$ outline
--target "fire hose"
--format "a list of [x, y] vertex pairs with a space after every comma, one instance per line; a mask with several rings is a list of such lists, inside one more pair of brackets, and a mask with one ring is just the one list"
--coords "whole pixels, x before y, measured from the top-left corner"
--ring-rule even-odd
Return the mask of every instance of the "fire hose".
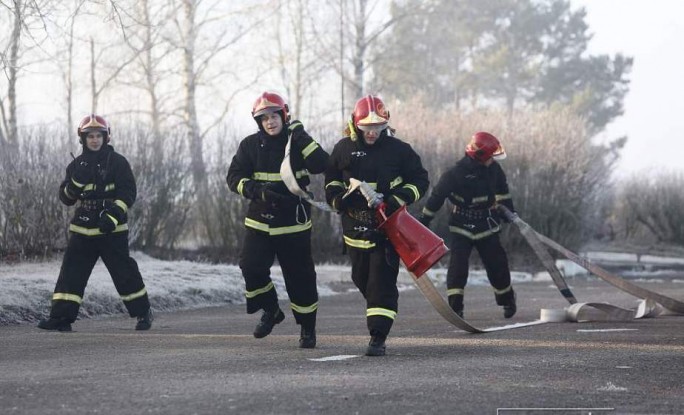
[[305, 191], [299, 186], [292, 168], [290, 158], [292, 138], [292, 132], [289, 132], [288, 139], [286, 146], [283, 160], [280, 167], [280, 174], [283, 181], [290, 192], [304, 200], [313, 206], [321, 210], [331, 212], [336, 212], [327, 203], [314, 200], [313, 195]]

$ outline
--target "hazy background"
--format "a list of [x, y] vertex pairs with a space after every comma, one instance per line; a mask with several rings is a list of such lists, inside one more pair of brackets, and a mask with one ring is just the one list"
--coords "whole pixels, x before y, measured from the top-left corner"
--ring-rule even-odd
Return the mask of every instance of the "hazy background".
[[588, 49], [594, 53], [622, 53], [634, 57], [635, 62], [631, 75], [630, 92], [625, 96], [625, 114], [609, 125], [601, 137], [627, 135], [629, 139], [623, 151], [617, 174], [624, 176], [636, 171], [666, 169], [683, 170], [682, 154], [684, 150], [684, 118], [681, 114], [681, 98], [684, 94], [684, 79], [681, 72], [684, 67], [684, 54], [678, 52], [684, 42], [684, 24], [679, 17], [684, 13], [684, 3], [676, 0], [657, 0], [650, 2], [635, 0], [572, 0], [573, 7], [584, 7], [587, 11], [587, 21], [594, 36]]
[[[483, 0], [339, 0], [323, 3], [308, 0], [249, 0], [234, 2], [215, 0], [0, 0], [0, 62], [3, 73], [0, 89], [0, 260], [48, 257], [64, 248], [67, 236], [66, 226], [73, 211], [60, 205], [55, 195], [68, 161], [81, 150], [74, 130], [80, 119], [91, 111], [104, 115], [112, 124], [112, 145], [128, 157], [138, 180], [139, 198], [132, 211], [130, 240], [133, 248], [158, 257], [201, 258], [234, 263], [239, 252], [246, 201], [226, 188], [225, 175], [239, 140], [257, 129], [250, 115], [252, 101], [266, 89], [286, 96], [292, 113], [327, 150], [332, 149], [357, 99], [367, 93], [381, 94], [389, 108], [397, 134], [419, 152], [433, 182], [462, 156], [465, 143], [476, 130], [488, 130], [501, 139], [510, 155], [503, 163], [519, 214], [537, 230], [575, 250], [595, 243], [606, 249], [681, 252], [684, 241], [684, 177], [678, 161], [682, 146], [678, 135], [684, 127], [676, 101], [682, 94], [680, 45], [684, 30], [676, 20], [684, 6], [675, 1]], [[318, 212], [313, 216], [317, 262], [342, 262], [339, 216]], [[517, 266], [538, 266], [518, 234], [509, 228], [503, 236]], [[434, 231], [448, 239], [447, 207], [434, 220]], [[310, 190], [322, 198], [322, 178], [314, 177]], [[423, 200], [410, 209], [421, 209]]]

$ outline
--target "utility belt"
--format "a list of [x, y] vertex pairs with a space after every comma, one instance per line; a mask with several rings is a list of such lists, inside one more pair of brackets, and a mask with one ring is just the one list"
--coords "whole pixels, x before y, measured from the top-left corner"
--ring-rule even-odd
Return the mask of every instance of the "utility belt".
[[493, 217], [494, 209], [487, 208], [475, 209], [469, 209], [454, 205], [452, 214], [471, 220], [483, 220], [490, 217]]
[[349, 209], [345, 212], [348, 216], [368, 226], [377, 227], [379, 223], [377, 219], [375, 210], [365, 209]]
[[94, 211], [100, 211], [109, 208], [113, 204], [114, 200], [109, 198], [107, 199], [89, 199], [81, 200], [80, 205], [81, 208], [89, 212]]

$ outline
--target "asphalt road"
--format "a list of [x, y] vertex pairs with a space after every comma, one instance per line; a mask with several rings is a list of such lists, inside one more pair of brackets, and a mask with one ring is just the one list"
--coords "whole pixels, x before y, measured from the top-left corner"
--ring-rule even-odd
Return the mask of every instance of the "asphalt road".
[[[237, 413], [264, 414], [537, 414], [684, 414], [684, 316], [669, 316], [625, 322], [554, 323], [476, 335], [458, 331], [441, 319], [416, 289], [401, 292], [399, 315], [389, 340], [386, 357], [363, 357], [368, 338], [365, 323], [365, 304], [357, 291], [320, 299], [318, 348], [306, 351], [297, 347], [299, 330], [290, 314], [266, 339], [255, 339], [250, 335], [259, 315], [246, 315], [242, 305], [160, 314], [150, 332], [134, 332], [134, 321], [123, 316], [77, 321], [72, 333], [45, 332], [30, 325], [0, 327], [0, 414], [214, 414]], [[479, 327], [493, 327], [538, 319], [540, 308], [560, 308], [567, 304], [549, 283], [529, 283], [517, 285], [519, 312], [512, 320], [504, 320], [489, 287], [467, 287], [466, 318]], [[604, 301], [631, 307], [633, 298], [602, 282], [578, 280], [570, 283], [579, 301]], [[684, 301], [684, 284], [669, 281], [641, 285]], [[342, 284], [335, 288], [346, 292], [351, 286]]]

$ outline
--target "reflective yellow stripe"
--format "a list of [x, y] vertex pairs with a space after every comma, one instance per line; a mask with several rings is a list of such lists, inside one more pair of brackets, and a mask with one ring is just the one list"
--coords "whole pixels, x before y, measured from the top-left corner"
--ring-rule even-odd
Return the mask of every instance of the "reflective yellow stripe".
[[454, 199], [458, 201], [463, 202], [465, 201], [463, 197], [457, 194], [453, 193], [452, 192], [451, 197]]
[[488, 202], [488, 196], [479, 196], [481, 197], [476, 197], [472, 199], [472, 203]]
[[402, 182], [403, 184], [403, 178], [400, 176], [396, 178], [391, 182], [389, 186], [391, 190], [392, 189], [401, 184]]
[[82, 302], [82, 297], [79, 296], [74, 294], [62, 293], [54, 293], [52, 297], [52, 300], [60, 300], [76, 302], [76, 303], [81, 304]]
[[343, 182], [339, 181], [332, 181], [325, 185], [325, 187], [326, 189], [331, 186], [334, 186], [346, 188], [345, 184]]
[[459, 228], [455, 226], [449, 226], [449, 230], [454, 233], [460, 234], [465, 236], [473, 240], [481, 239], [485, 237], [489, 236], [495, 233], [491, 230], [488, 230], [484, 232], [476, 234], [474, 234], [466, 230]]
[[107, 213], [106, 216], [110, 218], [110, 220], [115, 224], [115, 228], [118, 224], [118, 220], [114, 217], [111, 215]]
[[144, 288], [137, 292], [132, 294], [126, 295], [122, 295], [121, 298], [124, 301], [131, 301], [135, 299], [139, 298], [143, 296], [147, 293], [145, 286]]
[[389, 318], [393, 320], [395, 319], [397, 313], [395, 311], [383, 308], [370, 308], [368, 309], [367, 310], [367, 317], [374, 316], [383, 316]]
[[86, 184], [82, 184], [78, 182], [72, 178], [71, 181], [75, 186], [79, 188], [83, 188], [85, 185]]
[[240, 180], [237, 187], [237, 192], [242, 196], [244, 196], [243, 192], [244, 188], [244, 184], [249, 180], [248, 178], [244, 178]]
[[460, 288], [451, 288], [453, 289], [448, 289], [446, 293], [447, 293], [447, 296], [456, 295], [464, 295], [464, 289]]
[[511, 193], [506, 193], [508, 194], [496, 194], [495, 197], [496, 201], [504, 200], [512, 198], [510, 194]]
[[510, 285], [504, 289], [498, 290], [496, 288], [492, 287], [495, 294], [498, 295], [504, 294], [512, 290], [512, 286]]
[[377, 190], [377, 183], [367, 183], [372, 189]]
[[68, 186], [65, 186], [64, 189], [63, 193], [70, 199], [75, 200], [76, 198], [71, 195], [68, 190]]
[[302, 150], [302, 154], [304, 158], [306, 158], [318, 148], [318, 144], [314, 141], [311, 143], [306, 147]]
[[399, 197], [395, 195], [391, 196], [397, 201], [400, 206], [406, 205], [406, 202], [404, 200]]
[[[253, 179], [263, 181], [282, 181], [282, 178], [279, 173], [255, 172], [252, 176]], [[298, 179], [309, 175], [308, 170], [305, 169], [295, 172], [295, 177]]]
[[[72, 224], [69, 227], [69, 231], [80, 234], [88, 236], [103, 235], [103, 233], [97, 228], [87, 228]], [[117, 225], [113, 232], [120, 232], [128, 230], [128, 224]]]
[[291, 309], [301, 314], [308, 314], [312, 313], [317, 310], [318, 306], [318, 302], [315, 303], [309, 306], [300, 306], [293, 303], [291, 303]]
[[114, 190], [115, 188], [115, 184], [113, 183], [109, 184], [108, 183], [105, 187], [105, 192], [108, 191]]
[[312, 224], [311, 219], [305, 223], [291, 226], [272, 228], [268, 224], [262, 223], [250, 218], [245, 218], [245, 226], [261, 231], [265, 232], [272, 236], [295, 233], [305, 231], [312, 228]]
[[267, 292], [274, 288], [274, 286], [273, 282], [269, 282], [267, 285], [261, 288], [251, 291], [246, 291], [245, 294], [246, 298], [252, 298], [256, 297], [256, 296]]
[[82, 189], [85, 191], [94, 191], [96, 188], [95, 184], [88, 184]]
[[352, 247], [364, 249], [370, 249], [376, 246], [376, 244], [372, 242], [365, 240], [359, 240], [350, 238], [346, 236], [343, 236], [344, 240], [344, 242], [348, 245]]
[[419, 200], [420, 196], [420, 193], [418, 189], [415, 185], [409, 184], [407, 184], [402, 187], [405, 188], [406, 188], [412, 191], [414, 195], [414, 201], [415, 201]]
[[435, 212], [434, 212], [430, 210], [425, 207], [422, 209], [422, 213], [426, 216], [433, 217], [435, 216]]
[[114, 203], [122, 209], [124, 213], [127, 212], [128, 208], [128, 207], [125, 202], [119, 199], [115, 200]]

